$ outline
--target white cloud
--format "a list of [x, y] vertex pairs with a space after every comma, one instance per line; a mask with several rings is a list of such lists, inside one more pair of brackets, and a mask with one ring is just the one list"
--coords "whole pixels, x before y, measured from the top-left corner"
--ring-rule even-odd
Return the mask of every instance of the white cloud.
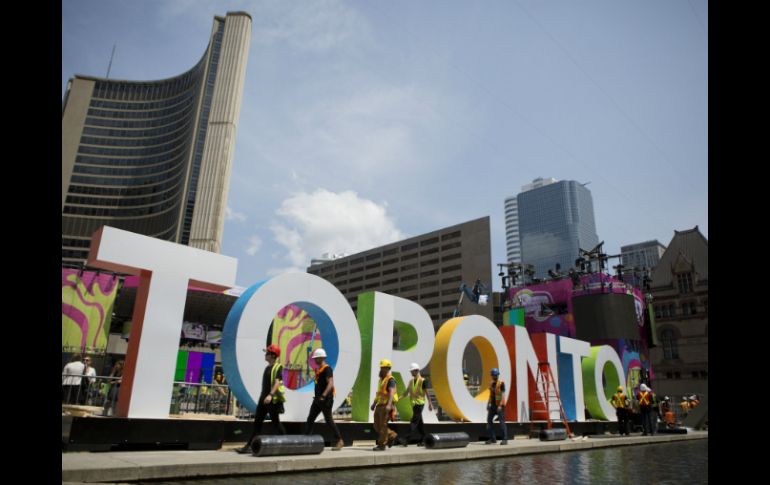
[[324, 253], [343, 253], [352, 254], [395, 241], [405, 237], [386, 212], [386, 204], [381, 204], [359, 197], [357, 193], [350, 191], [335, 193], [321, 188], [312, 193], [300, 193], [283, 201], [275, 214], [283, 219], [271, 226], [275, 240], [287, 250], [286, 259], [295, 267], [304, 269], [308, 266], [311, 258], [319, 256]]
[[246, 219], [246, 214], [234, 211], [231, 207], [227, 206], [225, 213], [226, 220], [229, 221], [236, 220], [234, 221], [244, 222]]
[[252, 235], [249, 239], [249, 245], [245, 251], [249, 256], [254, 256], [258, 252], [262, 245], [262, 241], [257, 235]]

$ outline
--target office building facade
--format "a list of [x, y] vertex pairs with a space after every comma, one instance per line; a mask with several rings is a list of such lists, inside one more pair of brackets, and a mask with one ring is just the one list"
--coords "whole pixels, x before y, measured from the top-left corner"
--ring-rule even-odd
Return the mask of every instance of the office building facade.
[[653, 269], [657, 265], [665, 251], [666, 247], [656, 240], [653, 240], [621, 247], [621, 258], [623, 266], [627, 268], [644, 268]]
[[[506, 230], [506, 240], [507, 262], [510, 264], [522, 262], [521, 255], [521, 244], [519, 232], [519, 227], [518, 204], [516, 195], [505, 199], [504, 205]], [[558, 181], [553, 178], [544, 179], [542, 178], [536, 178], [532, 183], [522, 186], [521, 192], [526, 192]]]
[[[452, 316], [460, 296], [460, 285], [464, 283], [470, 286], [478, 279], [491, 290], [490, 224], [489, 216], [418, 236], [324, 263], [316, 264], [307, 268], [307, 272], [322, 277], [336, 286], [345, 296], [355, 311], [357, 307], [357, 295], [367, 291], [378, 291], [415, 301], [427, 310], [436, 328]], [[493, 319], [492, 305], [482, 306], [464, 301], [461, 308], [463, 315], [478, 314]]]
[[230, 12], [224, 17], [215, 17], [209, 44], [200, 61], [190, 70], [173, 78], [154, 81], [125, 81], [76, 75], [68, 83], [62, 111], [62, 264], [78, 266], [86, 259], [91, 236], [99, 227], [106, 225], [214, 252], [220, 252], [236, 133], [240, 111], [251, 33], [251, 16], [242, 12]]
[[575, 266], [575, 261], [579, 255], [579, 249], [590, 250], [599, 243], [595, 225], [592, 196], [585, 186], [575, 181], [558, 181], [520, 193], [517, 197], [519, 221], [519, 236], [521, 240], [521, 257], [523, 262], [534, 266], [536, 278], [543, 279], [558, 262], [562, 273]]

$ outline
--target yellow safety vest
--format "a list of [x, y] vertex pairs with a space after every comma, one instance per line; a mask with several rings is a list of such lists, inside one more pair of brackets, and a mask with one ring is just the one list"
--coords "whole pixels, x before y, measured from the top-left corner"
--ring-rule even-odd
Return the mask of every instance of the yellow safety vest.
[[498, 379], [496, 383], [494, 385], [495, 402], [495, 406], [500, 406], [503, 398], [501, 389], [503, 382], [501, 379]]
[[611, 400], [611, 404], [612, 404], [614, 408], [619, 409], [623, 408], [623, 410], [626, 406], [626, 397], [624, 393], [619, 392], [615, 394], [614, 394]]
[[423, 392], [422, 385], [424, 381], [424, 378], [419, 377], [416, 379], [412, 379], [412, 391], [410, 397], [412, 405], [425, 405], [425, 396]]
[[[275, 403], [280, 403], [285, 402], [285, 387], [281, 384], [278, 388], [273, 397], [272, 402]], [[272, 390], [276, 380], [279, 366], [281, 368], [281, 364], [277, 363], [272, 366], [271, 372], [271, 378], [270, 385]]]
[[[380, 380], [378, 386], [378, 391], [376, 396], [378, 404], [385, 405], [387, 404], [389, 396], [387, 386], [390, 379], [394, 379], [390, 372], [386, 377]], [[398, 402], [398, 395], [395, 391], [393, 398], [393, 402], [394, 404]]]

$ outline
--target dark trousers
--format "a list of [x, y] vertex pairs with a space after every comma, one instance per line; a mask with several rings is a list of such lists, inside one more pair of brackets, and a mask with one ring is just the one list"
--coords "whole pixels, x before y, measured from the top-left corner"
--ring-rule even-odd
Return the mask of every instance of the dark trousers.
[[410, 431], [405, 439], [408, 443], [409, 438], [411, 437], [415, 430], [418, 430], [420, 434], [420, 441], [424, 441], [425, 437], [424, 424], [422, 415], [424, 404], [415, 404], [412, 408], [412, 417], [410, 423]]
[[109, 389], [107, 398], [106, 398], [103, 409], [103, 415], [106, 416], [114, 413], [116, 403], [119, 393], [120, 384], [112, 384]]
[[79, 398], [80, 389], [80, 385], [62, 385], [62, 403], [69, 404], [78, 404]]
[[643, 434], [647, 435], [648, 434], [653, 435], [655, 431], [655, 414], [652, 408], [646, 408], [642, 407], [640, 410], [641, 414], [643, 430]]
[[312, 402], [306, 423], [305, 430], [306, 435], [312, 434], [316, 418], [317, 418], [322, 412], [327, 425], [331, 428], [335, 438], [338, 441], [342, 439], [340, 432], [333, 419], [332, 413], [333, 405], [333, 399], [328, 398], [320, 401], [316, 398]]
[[280, 421], [280, 416], [277, 405], [272, 403], [268, 404], [263, 404], [264, 396], [261, 396], [256, 410], [255, 419], [252, 434], [247, 443], [251, 444], [255, 437], [261, 433], [262, 426], [267, 414], [269, 414], [278, 434], [282, 435], [286, 434], [285, 428]]
[[492, 405], [488, 405], [487, 427], [487, 431], [489, 435], [489, 440], [495, 441], [496, 437], [495, 433], [493, 429], [493, 420], [495, 416], [498, 416], [500, 424], [502, 435], [502, 440], [507, 440], [507, 428], [505, 420], [505, 408], [503, 407], [498, 408], [497, 406]]
[[629, 435], [629, 411], [624, 408], [616, 408], [616, 414], [618, 423], [619, 435]]

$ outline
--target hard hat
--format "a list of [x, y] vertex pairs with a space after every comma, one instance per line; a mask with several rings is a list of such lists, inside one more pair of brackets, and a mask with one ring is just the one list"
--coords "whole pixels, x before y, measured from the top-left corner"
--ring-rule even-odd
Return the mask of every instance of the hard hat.
[[392, 368], [392, 363], [390, 360], [386, 359], [382, 359], [380, 362], [380, 366], [381, 368], [383, 367]]
[[419, 371], [420, 370], [420, 366], [416, 363], [412, 363], [410, 366], [410, 371], [417, 370]]
[[312, 358], [325, 358], [328, 356], [323, 348], [317, 348], [313, 353], [311, 357]]
[[494, 376], [499, 376], [500, 373], [498, 368], [492, 368], [491, 371], [491, 375]]
[[618, 386], [617, 389], [618, 393], [619, 392], [623, 391], [623, 387], [622, 386]]
[[280, 349], [277, 345], [273, 344], [271, 344], [265, 349], [263, 350], [267, 353], [272, 353], [278, 357], [279, 355], [280, 357]]

